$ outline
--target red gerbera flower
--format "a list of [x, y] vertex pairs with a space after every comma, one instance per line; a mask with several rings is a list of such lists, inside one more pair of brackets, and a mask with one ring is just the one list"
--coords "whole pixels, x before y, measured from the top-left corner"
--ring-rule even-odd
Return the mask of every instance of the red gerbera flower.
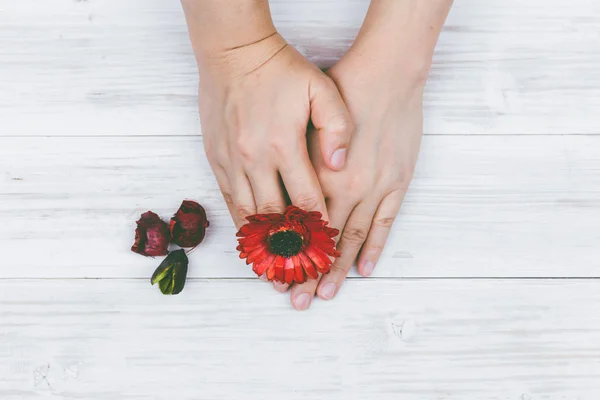
[[274, 213], [253, 215], [246, 218], [249, 222], [241, 228], [237, 234], [239, 244], [237, 248], [240, 253], [240, 258], [245, 259], [247, 264], [253, 264], [253, 271], [259, 276], [266, 274], [267, 279], [289, 284], [306, 282], [307, 277], [316, 279], [319, 273], [325, 274], [329, 272], [332, 262], [328, 256], [339, 258], [340, 254], [335, 249], [335, 243], [332, 238], [338, 235], [339, 230], [327, 226], [328, 222], [322, 220], [321, 212], [307, 212], [295, 206], [288, 206], [283, 214]]

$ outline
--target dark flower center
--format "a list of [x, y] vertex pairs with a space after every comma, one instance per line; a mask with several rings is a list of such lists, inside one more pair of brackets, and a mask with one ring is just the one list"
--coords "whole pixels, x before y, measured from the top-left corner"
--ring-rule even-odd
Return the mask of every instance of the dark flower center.
[[288, 258], [299, 253], [303, 244], [303, 240], [300, 234], [294, 231], [284, 230], [285, 231], [280, 231], [273, 234], [268, 238], [268, 244], [271, 252], [278, 255]]

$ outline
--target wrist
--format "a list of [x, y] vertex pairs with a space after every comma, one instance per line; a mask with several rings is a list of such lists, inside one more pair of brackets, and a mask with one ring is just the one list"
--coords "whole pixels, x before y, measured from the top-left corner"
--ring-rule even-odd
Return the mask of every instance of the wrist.
[[255, 42], [228, 49], [222, 50], [202, 52], [197, 54], [198, 67], [201, 75], [209, 75], [215, 78], [223, 78], [227, 80], [233, 79], [245, 76], [257, 70], [287, 47], [287, 42], [283, 39], [279, 33], [275, 32], [259, 39]]
[[223, 0], [181, 0], [185, 14], [186, 20], [191, 41], [197, 59], [209, 58], [230, 50], [247, 46], [260, 41], [276, 33], [275, 27], [272, 20], [267, 0], [228, 0], [225, 6]]
[[452, 4], [452, 0], [430, 0], [426, 1], [414, 0], [371, 0], [370, 6], [361, 29], [351, 50], [364, 55], [397, 70], [410, 80], [418, 84], [424, 85], [429, 73], [435, 46], [446, 17]]
[[412, 50], [409, 44], [391, 40], [386, 36], [381, 38], [376, 35], [370, 35], [357, 38], [345, 57], [357, 65], [355, 70], [362, 69], [366, 76], [380, 77], [381, 81], [394, 82], [399, 86], [408, 89], [422, 90], [428, 78], [432, 60], [430, 54], [421, 54]]

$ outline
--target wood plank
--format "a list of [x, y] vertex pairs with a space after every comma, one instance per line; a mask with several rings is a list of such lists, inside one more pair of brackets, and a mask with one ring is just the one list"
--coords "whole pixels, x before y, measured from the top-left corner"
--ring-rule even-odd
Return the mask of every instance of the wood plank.
[[[387, 277], [599, 277], [600, 268], [600, 136], [429, 136], [425, 138], [415, 179], [375, 276]], [[168, 219], [185, 197], [195, 198], [206, 206], [212, 223], [206, 240], [192, 256], [191, 277], [250, 277], [253, 273], [236, 256], [234, 228], [204, 156], [200, 137], [104, 137], [56, 138], [1, 138], [0, 146], [0, 252], [3, 256], [3, 277], [148, 277], [159, 261], [144, 258], [128, 251], [133, 239], [134, 222], [142, 211], [152, 209]]]
[[0, 280], [0, 397], [5, 400], [27, 400], [53, 395], [60, 399], [281, 399], [367, 399], [378, 398], [427, 399], [595, 400], [600, 390], [600, 289], [599, 281], [557, 280], [424, 280], [351, 280], [337, 300], [326, 304], [317, 300], [308, 313], [292, 311], [287, 298], [260, 281], [191, 281], [181, 296], [165, 297], [142, 280], [116, 280], [28, 281]]
[[[196, 100], [197, 75], [179, 2], [170, 0], [113, 0], [91, 1], [55, 0], [0, 0], [0, 135], [190, 135], [199, 133]], [[600, 2], [586, 0], [540, 0], [524, 2], [519, 0], [462, 0], [455, 3], [439, 43], [426, 96], [426, 134], [548, 134], [597, 133], [600, 125], [600, 50]], [[271, 0], [276, 25], [287, 39], [317, 64], [324, 67], [331, 65], [345, 52], [355, 36], [369, 0]]]

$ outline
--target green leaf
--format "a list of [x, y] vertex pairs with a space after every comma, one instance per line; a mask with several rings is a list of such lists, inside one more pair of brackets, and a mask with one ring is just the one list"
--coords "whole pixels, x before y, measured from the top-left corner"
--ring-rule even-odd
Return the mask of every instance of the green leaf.
[[162, 293], [168, 295], [180, 293], [184, 288], [187, 275], [189, 260], [183, 249], [170, 252], [167, 256], [157, 268], [151, 278], [151, 284], [153, 285], [157, 283]]

